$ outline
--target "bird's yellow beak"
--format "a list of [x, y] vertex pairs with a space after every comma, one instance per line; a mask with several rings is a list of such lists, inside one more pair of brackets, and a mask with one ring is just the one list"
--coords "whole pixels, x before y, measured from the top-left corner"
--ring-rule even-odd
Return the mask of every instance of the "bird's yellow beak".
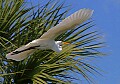
[[71, 44], [68, 42], [63, 42], [63, 44]]

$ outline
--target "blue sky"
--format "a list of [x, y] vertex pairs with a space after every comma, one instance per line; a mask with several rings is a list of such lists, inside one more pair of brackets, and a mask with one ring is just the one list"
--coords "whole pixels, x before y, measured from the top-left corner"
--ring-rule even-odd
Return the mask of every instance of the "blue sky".
[[119, 50], [120, 46], [119, 42], [120, 40], [120, 0], [66, 0], [66, 4], [71, 4], [72, 6], [72, 11], [71, 9], [70, 13], [76, 12], [75, 11], [80, 9], [81, 8], [89, 8], [94, 10], [94, 13], [92, 18], [94, 19], [96, 24], [96, 28], [102, 32], [104, 36], [104, 40], [106, 43], [107, 47], [104, 49], [103, 49], [108, 55], [105, 57], [96, 59], [96, 65], [103, 70], [104, 70], [103, 76], [97, 76], [96, 80], [98, 80], [98, 83], [101, 84], [120, 84], [120, 55], [119, 57], [120, 48]]
[[[92, 18], [95, 20], [96, 28], [97, 29], [101, 32], [102, 32], [104, 37], [103, 41], [105, 41], [107, 46], [107, 47], [102, 50], [108, 54], [108, 55], [104, 57], [96, 59], [95, 59], [96, 61], [94, 62], [95, 64], [96, 65], [104, 71], [103, 76], [97, 76], [96, 80], [98, 81], [98, 84], [120, 84], [120, 58], [119, 53], [120, 43], [119, 45], [120, 37], [120, 0], [65, 0], [66, 2], [66, 5], [72, 5], [70, 12], [69, 10], [69, 15], [82, 8], [89, 8], [94, 10], [94, 13]], [[47, 1], [49, 0], [45, 0], [43, 1]], [[60, 0], [60, 1], [64, 1], [64, 0]], [[36, 0], [34, 1], [38, 2]], [[33, 1], [35, 0], [30, 0]], [[42, 0], [37, 0], [40, 1]]]

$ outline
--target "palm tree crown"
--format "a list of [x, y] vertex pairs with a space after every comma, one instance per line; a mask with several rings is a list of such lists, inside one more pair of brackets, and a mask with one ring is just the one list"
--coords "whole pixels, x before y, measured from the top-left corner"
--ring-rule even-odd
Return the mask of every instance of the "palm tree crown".
[[28, 43], [35, 39], [39, 38], [41, 36], [52, 27], [58, 24], [61, 20], [65, 18], [68, 11], [67, 7], [64, 6], [64, 3], [61, 3], [55, 2], [51, 0], [49, 1], [45, 4], [41, 6], [24, 7], [26, 6], [24, 5], [30, 4], [22, 0], [1, 0], [0, 3], [0, 62], [0, 70], [1, 82], [2, 80], [4, 84], [14, 83], [12, 84], [33, 84], [31, 83], [38, 84], [54, 84], [58, 83], [63, 84], [74, 83], [73, 80], [78, 80], [82, 78], [80, 78], [72, 77], [71, 73], [75, 74], [74, 73], [82, 75], [88, 82], [93, 82], [90, 75], [91, 73], [95, 74], [99, 73], [97, 70], [97, 68], [91, 65], [87, 62], [84, 60], [87, 60], [92, 57], [98, 56], [102, 56], [103, 54], [97, 50], [103, 46], [103, 42], [98, 42], [101, 37], [98, 33], [98, 32], [93, 30], [89, 30], [90, 28], [94, 26], [93, 22], [91, 19], [83, 24], [78, 26], [75, 28], [65, 32], [59, 35], [55, 40], [68, 42], [72, 44], [68, 46], [67, 45], [63, 45], [63, 50], [59, 53], [57, 53], [51, 50], [39, 50], [35, 51], [32, 55], [28, 56], [26, 59], [19, 62], [11, 60], [6, 59], [6, 55], [7, 53], [12, 51], [19, 47]]

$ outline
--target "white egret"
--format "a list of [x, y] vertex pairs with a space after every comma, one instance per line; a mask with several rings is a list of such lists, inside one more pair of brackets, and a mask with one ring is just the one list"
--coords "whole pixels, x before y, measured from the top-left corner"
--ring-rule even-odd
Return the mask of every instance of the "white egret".
[[61, 22], [57, 25], [52, 28], [51, 28], [38, 39], [34, 40], [31, 42], [19, 48], [14, 51], [7, 54], [6, 57], [7, 59], [11, 59], [16, 61], [20, 61], [24, 59], [31, 54], [37, 49], [41, 49], [42, 50], [46, 49], [50, 49], [56, 52], [60, 52], [62, 50], [62, 46], [61, 44], [65, 42], [59, 41], [55, 41], [54, 39], [59, 35], [64, 32], [73, 28], [75, 28], [75, 26], [79, 25], [86, 21], [87, 20], [92, 16], [93, 12], [93, 10], [87, 9], [83, 8], [85, 9], [82, 9], [74, 13], [66, 18]]

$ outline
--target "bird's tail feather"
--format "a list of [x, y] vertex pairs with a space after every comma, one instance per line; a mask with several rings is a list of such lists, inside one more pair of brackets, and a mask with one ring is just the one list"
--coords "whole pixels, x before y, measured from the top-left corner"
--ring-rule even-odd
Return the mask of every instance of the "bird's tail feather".
[[8, 53], [6, 56], [7, 59], [11, 59], [16, 61], [20, 61], [26, 58], [35, 51], [35, 47], [29, 47], [25, 45], [21, 47], [12, 52]]

